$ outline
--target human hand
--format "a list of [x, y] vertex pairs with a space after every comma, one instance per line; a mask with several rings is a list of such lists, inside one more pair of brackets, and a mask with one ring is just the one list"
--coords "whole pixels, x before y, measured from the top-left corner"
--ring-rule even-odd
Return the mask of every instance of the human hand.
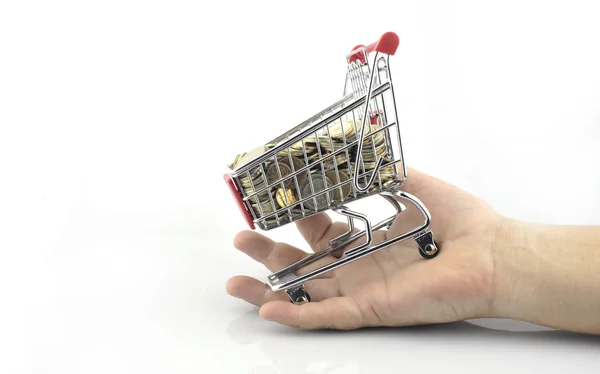
[[[285, 292], [271, 292], [262, 281], [246, 276], [235, 276], [227, 282], [227, 293], [260, 307], [260, 314], [263, 318], [286, 325], [306, 329], [354, 329], [367, 326], [402, 326], [449, 322], [473, 318], [493, 316], [495, 280], [493, 249], [497, 230], [504, 219], [478, 198], [449, 184], [409, 168], [407, 182], [401, 189], [419, 198], [431, 213], [432, 219], [431, 229], [440, 247], [440, 253], [435, 259], [425, 260], [419, 255], [416, 244], [411, 238], [343, 266], [305, 283], [306, 290], [311, 296], [312, 302], [299, 305], [290, 302]], [[262, 235], [252, 231], [242, 231], [234, 238], [234, 246], [272, 271], [276, 271], [307, 256], [306, 252], [285, 243], [277, 243]], [[347, 231], [347, 224], [340, 222], [333, 223], [327, 214], [322, 213], [295, 223], [313, 251], [319, 251], [329, 246], [329, 241]], [[406, 210], [398, 216], [388, 231], [380, 230], [373, 233], [374, 245], [417, 226], [422, 222], [422, 217], [415, 206], [408, 205]], [[330, 256], [328, 262], [336, 260]]]

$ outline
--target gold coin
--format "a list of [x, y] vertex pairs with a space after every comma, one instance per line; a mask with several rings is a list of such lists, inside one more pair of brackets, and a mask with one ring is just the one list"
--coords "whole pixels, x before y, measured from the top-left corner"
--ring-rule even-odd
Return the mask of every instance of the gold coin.
[[[368, 136], [374, 131], [378, 129], [372, 126], [365, 131], [365, 137], [363, 143], [363, 150], [365, 147], [369, 147], [369, 149], [372, 149], [372, 144], [374, 143], [376, 147], [380, 146], [384, 142], [385, 138], [384, 134], [381, 132]], [[356, 138], [352, 140], [356, 140]], [[359, 134], [360, 136], [360, 131]]]
[[382, 180], [382, 185], [381, 189], [379, 189], [379, 185], [378, 183], [374, 184], [373, 185], [369, 190], [369, 192], [375, 192], [379, 190], [383, 190], [388, 188], [389, 187], [394, 184], [395, 180], [392, 180], [394, 179], [383, 182]]
[[[346, 199], [350, 194], [352, 188], [350, 183], [347, 183], [333, 190], [333, 200], [337, 201], [341, 201], [342, 199]], [[342, 183], [350, 179], [348, 175], [342, 171], [338, 170], [336, 174], [336, 170], [332, 170], [325, 173], [325, 175], [333, 182], [334, 186], [335, 185]], [[341, 187], [341, 193], [339, 192]], [[338, 177], [338, 173], [339, 175], [339, 180]]]
[[397, 175], [396, 174], [392, 172], [381, 172], [379, 173], [382, 178], [387, 178], [385, 179], [393, 178]]
[[[259, 202], [264, 203], [269, 202], [269, 197], [273, 194], [268, 190], [266, 190], [252, 197], [251, 200], [255, 203], [257, 198]], [[251, 189], [246, 189], [248, 190], [245, 190], [247, 196], [252, 194], [255, 192]]]
[[311, 144], [308, 140], [308, 138], [304, 140], [304, 145], [302, 141], [300, 141], [291, 145], [290, 148], [292, 150], [301, 151], [305, 150], [308, 152], [310, 152], [316, 148], [316, 144]]
[[[298, 150], [290, 148], [289, 151], [289, 155], [297, 157], [303, 157], [305, 152], [303, 149]], [[278, 152], [278, 156], [281, 157], [287, 157], [288, 155], [288, 149]], [[307, 148], [305, 149], [308, 157], [308, 155], [309, 155], [316, 150], [316, 146], [311, 148]]]
[[391, 166], [387, 166], [380, 168], [380, 172], [385, 173], [396, 174], [396, 170], [394, 166], [393, 165]]
[[262, 210], [262, 216], [267, 215], [275, 211], [274, 208], [273, 204], [271, 204], [270, 200], [265, 202], [260, 203], [260, 207], [259, 209], [259, 204], [251, 204], [255, 213], [257, 217], [261, 217], [261, 208]]
[[[335, 168], [336, 164], [338, 167], [347, 163], [347, 158], [345, 153], [343, 152], [342, 152], [335, 155], [335, 165], [334, 162], [334, 158], [330, 157], [324, 161], [323, 162], [324, 165], [326, 170], [333, 169], [331, 168]], [[328, 154], [323, 154], [324, 157], [330, 155]]]
[[312, 146], [316, 146], [317, 140], [315, 137], [315, 136], [312, 135], [305, 138], [304, 137], [304, 142], [306, 146], [307, 144], [307, 143]]
[[231, 165], [230, 166], [229, 165], [230, 169], [235, 169], [236, 165], [238, 164], [239, 160], [245, 153], [246, 152], [239, 154], [235, 157], [235, 158]]
[[253, 149], [248, 152], [242, 154], [237, 156], [232, 168], [236, 169], [246, 164], [255, 159], [267, 151], [267, 147], [265, 146], [260, 146]]
[[[278, 162], [280, 163], [274, 163], [270, 165], [267, 171], [267, 181], [269, 185], [276, 181], [280, 179], [278, 171], [278, 167], [282, 178], [286, 177], [292, 173], [291, 169], [288, 165]], [[284, 181], [283, 183], [286, 188], [291, 188], [294, 183], [293, 177]]]
[[[264, 206], [275, 205], [275, 201], [274, 190], [267, 189], [257, 195], [253, 196], [250, 200], [252, 204], [256, 204], [259, 203]], [[271, 198], [273, 201], [273, 203], [271, 203]]]
[[[386, 154], [387, 149], [387, 145], [383, 143], [375, 147], [375, 154], [378, 156], [382, 156]], [[362, 150], [363, 157], [373, 156], [373, 146], [371, 145], [363, 145], [363, 152]]]
[[[296, 202], [297, 200], [294, 193], [292, 189], [287, 189], [284, 191], [283, 189], [279, 188], [276, 193], [276, 200], [279, 206], [283, 208], [284, 208]], [[287, 205], [286, 203], [287, 200]]]
[[242, 181], [242, 187], [245, 189], [249, 189], [254, 191], [262, 188], [265, 187], [264, 178], [261, 176], [260, 178], [256, 178], [256, 179]]
[[[363, 163], [364, 165], [364, 170], [371, 170], [375, 168], [376, 166], [376, 162], [368, 162], [363, 160], [363, 162], [359, 164], [359, 170], [363, 170]], [[352, 165], [352, 169], [354, 169], [354, 162]]]
[[[353, 140], [349, 140], [346, 142], [341, 141], [343, 140], [338, 140], [332, 139], [331, 143], [328, 141], [321, 143], [322, 147], [327, 151], [330, 152], [339, 150], [347, 146], [351, 143], [353, 142]], [[355, 146], [350, 146], [349, 149], [353, 147]]]
[[355, 128], [356, 126], [356, 130], [360, 131], [361, 127], [361, 121], [357, 121], [356, 123], [352, 120], [347, 119], [342, 121], [336, 120], [333, 124], [329, 125], [328, 132], [332, 138], [342, 139], [356, 133]]
[[[293, 173], [305, 167], [306, 165], [304, 161], [297, 157], [291, 157], [291, 165], [288, 157], [284, 157], [279, 160], [280, 164], [283, 164], [289, 167]], [[298, 182], [298, 187], [302, 185], [308, 176], [308, 171], [304, 171], [296, 175], [296, 178]], [[293, 178], [291, 180], [291, 188], [297, 188]]]

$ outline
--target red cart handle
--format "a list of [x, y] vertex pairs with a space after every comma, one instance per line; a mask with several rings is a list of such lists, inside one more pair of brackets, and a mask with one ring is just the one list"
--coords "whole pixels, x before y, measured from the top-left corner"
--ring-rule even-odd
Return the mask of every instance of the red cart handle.
[[229, 175], [225, 174], [224, 179], [228, 186], [238, 206], [238, 207], [250, 229], [254, 230], [255, 226], [249, 211], [248, 210], [242, 199], [241, 193], [237, 189], [233, 180]]
[[390, 55], [394, 55], [399, 45], [399, 37], [395, 33], [391, 32], [385, 32], [379, 40], [365, 47], [364, 45], [358, 45], [352, 49], [353, 54], [349, 57], [348, 62], [354, 62], [359, 59], [364, 65], [366, 62], [366, 58], [365, 54], [361, 51], [356, 51], [361, 48], [365, 48], [368, 54], [374, 51]]

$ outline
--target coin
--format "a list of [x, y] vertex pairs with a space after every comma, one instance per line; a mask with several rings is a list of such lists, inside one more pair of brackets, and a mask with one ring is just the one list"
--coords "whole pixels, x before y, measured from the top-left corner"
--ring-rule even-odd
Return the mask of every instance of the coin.
[[379, 173], [382, 179], [389, 179], [394, 178], [396, 177], [396, 173], [390, 172], [384, 172], [382, 171]]
[[[256, 195], [255, 195], [250, 199], [255, 203], [257, 198], [260, 203], [268, 202], [269, 201], [269, 197], [272, 196], [272, 192], [268, 189], [262, 192], [261, 192]], [[247, 196], [251, 195], [255, 192], [253, 189], [249, 188], [250, 189], [245, 189], [246, 195]], [[257, 190], [259, 190], [258, 187]]]
[[244, 165], [255, 159], [267, 151], [267, 147], [265, 146], [260, 146], [253, 149], [248, 152], [242, 154], [237, 156], [234, 162], [233, 167], [235, 169]]
[[[283, 163], [272, 163], [269, 167], [267, 171], [267, 181], [269, 185], [276, 181], [280, 179], [278, 171], [278, 167], [282, 178], [286, 177], [292, 173], [291, 168], [287, 165]], [[283, 183], [286, 188], [291, 188], [294, 183], [293, 177], [284, 181]]]
[[[283, 164], [291, 168], [292, 171], [295, 172], [305, 167], [307, 165], [300, 158], [296, 157], [291, 157], [291, 165], [288, 157], [284, 157], [279, 160], [280, 164]], [[305, 179], [308, 177], [308, 171], [300, 172], [296, 177], [298, 183], [298, 187], [304, 184]], [[296, 183], [295, 185], [294, 180], [292, 177], [291, 182], [291, 188], [296, 188]]]
[[[359, 164], [359, 170], [372, 170], [373, 169], [376, 167], [376, 162], [368, 162], [363, 160], [363, 162]], [[354, 171], [355, 164], [356, 163], [351, 163], [351, 167]], [[363, 168], [363, 163], [364, 165], [364, 169]]]
[[252, 184], [250, 181], [246, 180], [247, 181], [242, 181], [242, 185], [244, 189], [254, 191], [262, 188], [265, 187], [264, 180], [262, 177], [259, 179], [252, 179]]
[[316, 144], [311, 144], [308, 140], [308, 138], [304, 140], [304, 145], [302, 141], [296, 143], [290, 146], [291, 151], [292, 150], [299, 151], [310, 153], [316, 149]]
[[[395, 180], [394, 179], [383, 182], [382, 181], [382, 185], [381, 189], [385, 189], [389, 187], [394, 184]], [[370, 187], [369, 191], [369, 193], [376, 192], [379, 190], [379, 185], [375, 183]]]
[[235, 158], [231, 165], [227, 166], [231, 169], [235, 169], [236, 165], [238, 164], [239, 160], [245, 153], [246, 152], [239, 154], [238, 154]]
[[[335, 168], [336, 164], [338, 168], [342, 165], [346, 164], [348, 159], [345, 154], [346, 153], [342, 152], [335, 155], [335, 164], [334, 161], [334, 157], [330, 157], [323, 161], [324, 166], [326, 170], [330, 170]], [[320, 170], [320, 168], [314, 168], [311, 170]], [[329, 156], [329, 154], [325, 154], [322, 156]]]
[[[377, 156], [381, 156], [385, 155], [387, 150], [387, 146], [385, 142], [381, 142], [381, 143], [375, 145], [375, 152]], [[363, 146], [363, 152], [362, 150], [363, 157], [371, 155], [372, 157], [373, 153], [373, 146], [371, 143], [367, 144], [365, 143]]]
[[[333, 186], [332, 181], [327, 177], [320, 174], [314, 174], [316, 175], [311, 175], [309, 180], [305, 184], [302, 188], [302, 197], [305, 198], [310, 196], [312, 198], [305, 201], [304, 204], [311, 209], [319, 210], [328, 207], [328, 200], [327, 196], [329, 196], [329, 201], [333, 200], [333, 194], [331, 190], [327, 193], [318, 193], [324, 190]], [[312, 181], [312, 189], [311, 186], [310, 181]], [[314, 195], [312, 192], [314, 188]], [[316, 207], [315, 204], [315, 199], [316, 201]]]
[[[288, 215], [285, 215], [281, 214], [279, 215], [275, 215], [266, 219], [262, 221], [266, 227], [268, 229], [274, 228], [290, 222], [290, 219]], [[259, 223], [260, 228], [263, 224]]]
[[316, 149], [316, 147], [312, 147], [314, 148], [308, 148], [304, 150], [300, 149], [291, 149], [293, 148], [288, 149], [278, 152], [277, 156], [282, 157], [287, 157], [288, 155], [288, 150], [290, 155], [293, 156], [299, 157], [303, 157], [306, 150], [306, 152], [307, 156], [311, 155]]
[[305, 145], [316, 146], [317, 140], [315, 136], [313, 135], [307, 136], [309, 137], [304, 138], [304, 141]]
[[249, 179], [247, 178], [242, 179], [241, 182], [242, 186], [246, 189], [250, 188], [254, 188], [256, 190], [260, 188], [264, 187], [264, 179], [262, 175]]
[[[375, 143], [378, 144], [384, 140], [385, 140], [385, 138], [384, 133], [380, 131], [370, 136], [365, 138], [365, 141], [370, 141], [371, 139], [375, 140]], [[366, 136], [380, 129], [376, 126], [376, 125], [372, 125], [366, 128], [368, 129], [365, 132], [365, 136]]]
[[297, 200], [294, 193], [292, 189], [288, 189], [284, 190], [280, 188], [276, 191], [276, 200], [279, 206], [283, 208], [284, 208], [296, 202]]
[[356, 123], [352, 120], [345, 119], [340, 122], [339, 120], [335, 121], [330, 125], [329, 124], [328, 132], [332, 138], [341, 139], [348, 137], [355, 133], [355, 127], [359, 132], [361, 128], [361, 121], [357, 121]]
[[392, 166], [381, 167], [380, 170], [381, 173], [395, 174], [397, 173], [396, 169], [393, 164]]
[[[267, 201], [263, 202], [260, 203], [260, 205], [256, 203], [252, 203], [253, 210], [254, 210], [257, 217], [261, 217], [269, 214], [274, 212], [275, 210], [273, 203], [272, 204], [269, 198]], [[262, 215], [261, 212], [261, 208], [262, 210]]]
[[[347, 183], [333, 190], [333, 200], [337, 201], [341, 201], [342, 199], [346, 199], [350, 194], [352, 187], [350, 183]], [[335, 169], [330, 171], [326, 172], [326, 176], [336, 185], [344, 182], [349, 180], [348, 176], [345, 172], [338, 170], [336, 174]], [[339, 173], [339, 179], [337, 178]], [[341, 193], [339, 192], [341, 188]]]
[[252, 178], [256, 178], [262, 174], [262, 170], [261, 170], [260, 166], [258, 167], [256, 167], [247, 172], [242, 173], [240, 176], [240, 180], [245, 180], [247, 181], [249, 176]]

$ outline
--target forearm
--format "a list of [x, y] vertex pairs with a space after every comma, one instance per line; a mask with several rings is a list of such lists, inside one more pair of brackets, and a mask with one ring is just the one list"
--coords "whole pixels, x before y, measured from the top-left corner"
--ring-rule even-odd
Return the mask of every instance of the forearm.
[[494, 247], [495, 279], [494, 314], [500, 317], [512, 318], [531, 322], [555, 328], [586, 333], [600, 334], [600, 227], [555, 226], [525, 223], [508, 220], [499, 230]]

